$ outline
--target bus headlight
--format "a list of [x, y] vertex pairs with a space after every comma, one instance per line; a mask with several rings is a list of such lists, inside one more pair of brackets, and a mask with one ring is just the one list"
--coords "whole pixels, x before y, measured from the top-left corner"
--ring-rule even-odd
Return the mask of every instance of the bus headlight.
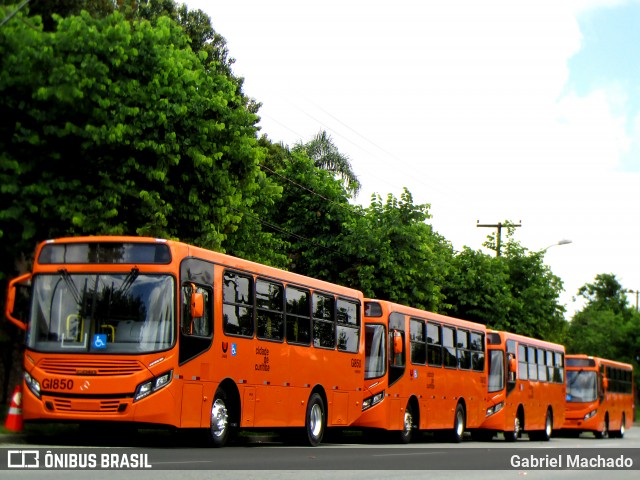
[[597, 414], [597, 409], [588, 413], [584, 416], [583, 420], [587, 420], [591, 418]]
[[138, 401], [159, 390], [167, 385], [171, 382], [172, 378], [172, 370], [152, 379], [138, 385], [134, 394], [134, 402]]
[[379, 403], [384, 399], [384, 395], [385, 393], [386, 392], [382, 391], [373, 396], [367, 398], [363, 400], [362, 407], [362, 411], [366, 410]]
[[490, 407], [486, 410], [486, 416], [488, 417], [500, 411], [504, 406], [504, 402], [500, 402]]
[[41, 396], [40, 383], [33, 377], [28, 373], [26, 372], [25, 371], [24, 376], [25, 382], [30, 391], [40, 400]]

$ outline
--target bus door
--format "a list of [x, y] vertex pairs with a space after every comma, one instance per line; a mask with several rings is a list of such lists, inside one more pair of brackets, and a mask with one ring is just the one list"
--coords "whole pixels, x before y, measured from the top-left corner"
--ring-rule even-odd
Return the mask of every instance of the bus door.
[[179, 343], [179, 367], [176, 371], [176, 381], [183, 381], [182, 390], [181, 417], [180, 425], [184, 428], [196, 428], [209, 423], [209, 413], [210, 405], [205, 400], [214, 396], [213, 387], [210, 381], [210, 359], [204, 353], [210, 350], [213, 338], [213, 264], [195, 259], [189, 259], [184, 261], [181, 270], [181, 309]]
[[389, 414], [389, 430], [402, 430], [404, 426], [404, 412], [408, 401], [405, 384], [406, 380], [406, 333], [405, 316], [398, 313], [391, 313], [389, 319], [389, 365], [388, 380], [389, 388], [388, 390], [390, 406], [388, 410]]

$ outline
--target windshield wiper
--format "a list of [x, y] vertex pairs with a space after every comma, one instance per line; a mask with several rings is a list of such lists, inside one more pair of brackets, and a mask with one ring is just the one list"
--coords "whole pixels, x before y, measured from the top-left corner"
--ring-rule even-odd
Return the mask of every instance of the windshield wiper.
[[66, 269], [60, 269], [58, 272], [64, 281], [78, 306], [81, 306], [81, 298], [80, 293], [72, 278]]

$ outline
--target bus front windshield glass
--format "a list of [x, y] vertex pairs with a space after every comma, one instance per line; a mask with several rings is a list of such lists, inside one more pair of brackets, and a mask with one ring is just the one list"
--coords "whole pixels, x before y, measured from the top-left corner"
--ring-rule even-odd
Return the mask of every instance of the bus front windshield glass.
[[567, 401], [576, 403], [583, 402], [594, 402], [597, 398], [597, 376], [595, 371], [575, 370], [567, 370]]
[[170, 348], [174, 341], [174, 283], [171, 276], [139, 274], [136, 268], [127, 273], [81, 274], [69, 273], [64, 269], [53, 275], [39, 275], [34, 278], [32, 289], [31, 321], [28, 327], [26, 345], [30, 348], [38, 351], [76, 353], [148, 353]]

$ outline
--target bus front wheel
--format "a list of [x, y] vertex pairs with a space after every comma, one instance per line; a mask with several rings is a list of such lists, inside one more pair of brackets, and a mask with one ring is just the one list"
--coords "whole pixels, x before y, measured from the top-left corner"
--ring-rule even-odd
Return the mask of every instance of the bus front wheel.
[[403, 429], [399, 433], [399, 441], [404, 444], [409, 444], [412, 438], [413, 424], [413, 415], [411, 405], [407, 404], [404, 414]]
[[520, 435], [522, 426], [520, 415], [517, 413], [514, 419], [513, 431], [506, 431], [503, 433], [504, 437], [507, 442], [515, 442]]
[[450, 441], [454, 443], [459, 443], [462, 441], [466, 423], [465, 418], [465, 412], [464, 407], [460, 404], [458, 404], [455, 412], [453, 429], [450, 432]]
[[306, 436], [306, 440], [310, 446], [318, 446], [322, 440], [326, 426], [326, 414], [324, 402], [321, 396], [317, 393], [313, 393], [309, 399], [307, 407], [305, 424]]
[[230, 432], [231, 429], [230, 416], [227, 404], [227, 398], [225, 392], [222, 390], [216, 393], [214, 400], [212, 404], [210, 421], [209, 436], [211, 443], [214, 447], [222, 447], [226, 445], [231, 435]]

